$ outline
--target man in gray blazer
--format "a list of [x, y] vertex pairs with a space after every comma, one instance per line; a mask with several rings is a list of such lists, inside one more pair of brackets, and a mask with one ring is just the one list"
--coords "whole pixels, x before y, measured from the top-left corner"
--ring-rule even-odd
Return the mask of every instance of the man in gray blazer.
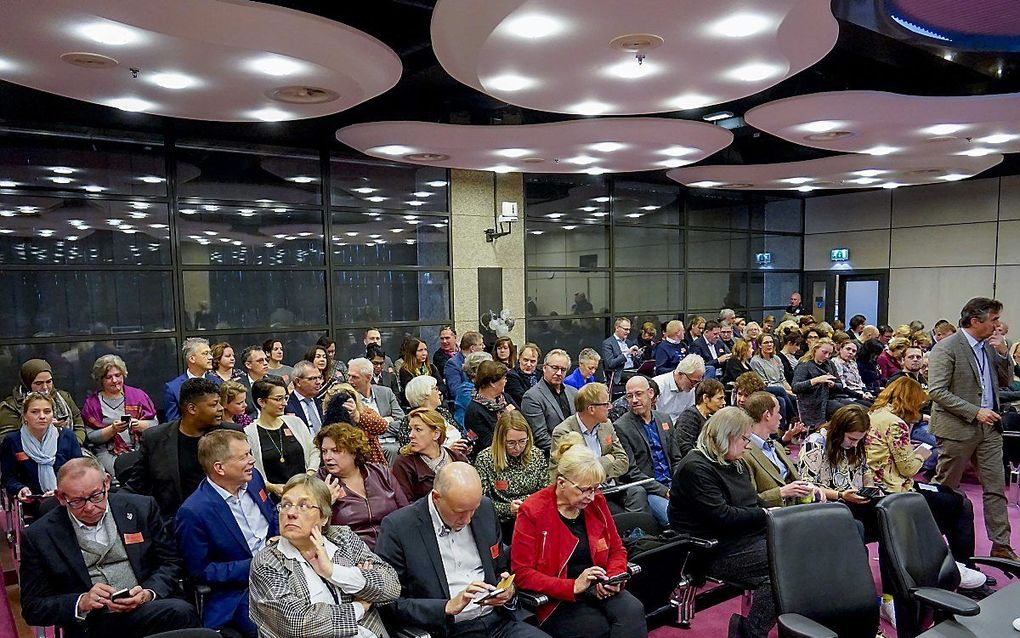
[[653, 394], [647, 377], [639, 375], [631, 378], [626, 385], [626, 397], [629, 411], [614, 422], [615, 430], [630, 460], [630, 467], [622, 482], [627, 483], [652, 478], [656, 481], [644, 485], [650, 510], [661, 526], [668, 527], [668, 498], [674, 467], [670, 460], [671, 420], [668, 414], [652, 409]]
[[546, 354], [543, 367], [543, 380], [537, 383], [524, 394], [521, 405], [521, 412], [531, 426], [535, 445], [549, 454], [552, 445], [551, 434], [553, 429], [568, 417], [575, 413], [575, 399], [577, 390], [563, 383], [564, 378], [571, 365], [571, 357], [563, 349], [553, 349]]
[[958, 488], [965, 467], [971, 459], [975, 459], [983, 490], [984, 517], [987, 534], [992, 542], [991, 556], [1018, 560], [1011, 546], [1002, 456], [1003, 441], [998, 398], [999, 379], [1010, 372], [1006, 343], [999, 329], [1002, 303], [993, 299], [980, 297], [969, 300], [961, 311], [960, 325], [961, 331], [938, 342], [931, 351], [929, 358], [929, 395], [933, 401], [929, 429], [936, 436], [939, 452], [935, 482], [954, 489]]

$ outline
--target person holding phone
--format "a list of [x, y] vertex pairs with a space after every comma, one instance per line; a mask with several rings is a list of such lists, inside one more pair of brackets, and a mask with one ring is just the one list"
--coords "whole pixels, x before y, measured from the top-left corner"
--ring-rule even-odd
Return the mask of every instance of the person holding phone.
[[121, 357], [110, 353], [98, 358], [92, 367], [92, 375], [98, 387], [96, 392], [87, 397], [82, 407], [82, 417], [87, 427], [86, 444], [95, 457], [102, 463], [107, 472], [114, 474], [114, 462], [117, 456], [134, 450], [143, 431], [158, 424], [155, 408], [151, 399], [144, 390], [126, 385], [127, 366]]
[[[67, 461], [82, 456], [81, 450], [73, 431], [69, 428], [57, 428], [54, 424], [54, 400], [50, 395], [37, 392], [29, 392], [22, 402], [22, 428], [7, 436], [0, 444], [0, 471], [4, 488], [11, 497], [26, 503], [36, 497], [47, 497], [53, 495], [57, 485], [56, 474]], [[34, 513], [39, 503], [33, 503], [34, 507], [26, 509], [26, 514]]]
[[540, 628], [556, 638], [589, 638], [593, 636], [607, 636], [611, 638], [645, 638], [648, 631], [641, 602], [623, 588], [623, 583], [611, 578], [626, 573], [627, 556], [605, 498], [597, 489], [606, 479], [606, 471], [578, 432], [569, 432], [561, 438], [553, 456], [555, 483], [528, 497], [520, 507], [513, 537], [511, 562], [517, 586], [549, 595], [550, 602], [536, 610]]
[[811, 430], [819, 427], [840, 408], [850, 403], [853, 397], [859, 398], [863, 395], [848, 389], [843, 385], [833, 364], [830, 360], [834, 350], [834, 343], [827, 338], [818, 338], [810, 346], [808, 351], [796, 366], [792, 383], [793, 390], [797, 397], [800, 419]]
[[549, 485], [548, 465], [544, 453], [534, 445], [534, 438], [529, 425], [519, 410], [503, 412], [497, 423], [491, 446], [479, 452], [474, 465], [480, 476], [484, 494], [492, 500], [497, 515], [505, 538], [511, 538], [517, 515], [525, 498]]

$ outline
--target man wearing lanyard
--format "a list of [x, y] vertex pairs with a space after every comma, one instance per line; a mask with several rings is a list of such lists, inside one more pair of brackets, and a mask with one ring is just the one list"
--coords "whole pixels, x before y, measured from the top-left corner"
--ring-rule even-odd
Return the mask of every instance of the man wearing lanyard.
[[991, 556], [1018, 560], [1011, 546], [1002, 457], [1003, 442], [997, 392], [1000, 378], [1009, 373], [1006, 342], [998, 331], [1002, 302], [992, 299], [980, 297], [969, 300], [961, 312], [960, 325], [961, 331], [938, 342], [929, 354], [929, 394], [933, 402], [930, 427], [938, 442], [939, 457], [934, 482], [957, 490], [967, 462], [975, 458], [983, 490], [984, 517], [987, 534], [992, 542]]

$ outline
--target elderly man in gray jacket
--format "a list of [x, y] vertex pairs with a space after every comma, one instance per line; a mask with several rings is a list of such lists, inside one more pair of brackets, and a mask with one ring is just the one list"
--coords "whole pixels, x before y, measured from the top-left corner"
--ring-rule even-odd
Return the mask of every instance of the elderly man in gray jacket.
[[548, 454], [552, 445], [551, 434], [554, 428], [574, 413], [577, 390], [564, 384], [564, 379], [571, 365], [571, 357], [563, 349], [553, 349], [546, 354], [543, 367], [543, 379], [537, 383], [524, 394], [521, 405], [521, 412], [532, 428], [535, 446], [543, 450]]

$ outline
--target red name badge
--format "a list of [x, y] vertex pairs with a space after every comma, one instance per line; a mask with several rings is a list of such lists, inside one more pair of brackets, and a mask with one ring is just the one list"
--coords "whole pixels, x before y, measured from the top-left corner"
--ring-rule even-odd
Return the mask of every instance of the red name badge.
[[606, 540], [603, 538], [599, 538], [596, 543], [596, 551], [608, 551], [608, 546]]
[[507, 491], [509, 487], [508, 481], [504, 480], [496, 480], [495, 483], [495, 489], [499, 491]]
[[665, 422], [664, 421], [661, 425], [662, 430], [664, 431], [668, 431], [670, 428], [669, 424]]
[[142, 532], [138, 532], [134, 533], [124, 533], [124, 541], [125, 545], [137, 544], [144, 542], [144, 538]]
[[346, 498], [346, 493], [345, 488], [342, 487], [338, 488], [338, 498]]
[[24, 452], [16, 452], [15, 457], [17, 461], [28, 461], [29, 459], [28, 455]]
[[283, 431], [284, 435], [289, 436], [293, 436], [293, 435], [292, 431], [288, 428], [283, 428]]
[[500, 554], [500, 544], [496, 543], [490, 547], [490, 554], [492, 559], [497, 559]]
[[265, 489], [260, 489], [259, 492], [259, 496], [262, 502], [266, 502], [268, 499]]

